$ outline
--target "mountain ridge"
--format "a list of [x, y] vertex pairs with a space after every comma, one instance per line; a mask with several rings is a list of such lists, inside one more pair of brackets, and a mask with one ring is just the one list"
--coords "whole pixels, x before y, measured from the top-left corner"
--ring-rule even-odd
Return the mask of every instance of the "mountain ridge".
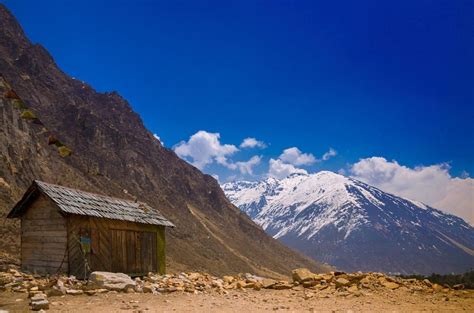
[[270, 178], [260, 182], [236, 182], [224, 184], [222, 188], [231, 202], [238, 206], [271, 235], [305, 254], [332, 264], [343, 270], [352, 271], [378, 271], [407, 274], [416, 273], [430, 274], [432, 272], [464, 272], [474, 265], [474, 228], [460, 218], [443, 212], [418, 202], [401, 198], [354, 179], [327, 171], [323, 171], [315, 174], [295, 174], [281, 180]]

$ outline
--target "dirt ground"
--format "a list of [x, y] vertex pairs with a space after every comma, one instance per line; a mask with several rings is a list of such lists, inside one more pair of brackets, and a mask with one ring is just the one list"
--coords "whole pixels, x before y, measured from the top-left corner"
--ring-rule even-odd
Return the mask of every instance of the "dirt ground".
[[[423, 294], [401, 290], [372, 293], [367, 293], [358, 297], [320, 293], [309, 293], [305, 291], [283, 290], [233, 290], [226, 295], [214, 294], [200, 294], [176, 293], [159, 295], [145, 294], [110, 293], [91, 296], [84, 295], [74, 296], [50, 297], [50, 312], [179, 312], [264, 312], [271, 311], [294, 312], [464, 312], [474, 312], [474, 291], [461, 291], [445, 293]], [[28, 300], [26, 294], [20, 293], [0, 292], [0, 311], [5, 310], [9, 312], [29, 312]]]

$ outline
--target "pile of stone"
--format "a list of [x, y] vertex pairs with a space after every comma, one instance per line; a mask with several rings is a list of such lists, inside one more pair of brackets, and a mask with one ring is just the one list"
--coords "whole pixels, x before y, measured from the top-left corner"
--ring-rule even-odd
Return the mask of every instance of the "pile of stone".
[[[107, 292], [147, 293], [158, 294], [177, 292], [198, 293], [210, 293], [215, 292], [226, 295], [230, 290], [259, 290], [264, 289], [283, 290], [288, 289], [304, 291], [305, 297], [318, 293], [322, 295], [332, 293], [343, 295], [361, 296], [368, 292], [397, 290], [402, 289], [414, 292], [447, 292], [451, 290], [450, 286], [442, 286], [434, 284], [427, 280], [407, 279], [390, 276], [380, 273], [352, 273], [334, 272], [322, 274], [313, 273], [306, 268], [292, 270], [292, 281], [271, 279], [248, 274], [218, 277], [205, 273], [191, 272], [185, 273], [161, 275], [154, 273], [133, 279], [129, 276], [121, 273], [93, 272], [87, 281], [79, 280], [72, 276], [54, 276], [46, 278], [20, 272], [15, 269], [10, 269], [5, 272], [0, 272], [0, 291], [21, 292], [28, 293], [30, 300], [32, 310], [49, 309], [48, 297], [71, 295], [94, 295]], [[453, 289], [462, 289], [463, 285], [455, 285]]]
[[388, 276], [382, 273], [363, 273], [361, 272], [349, 274], [341, 272], [333, 272], [326, 274], [315, 274], [306, 269], [302, 268], [293, 270], [292, 275], [294, 285], [300, 285], [303, 287], [318, 290], [323, 290], [327, 289], [332, 291], [345, 292], [356, 295], [360, 295], [362, 290], [378, 291], [383, 290], [395, 290], [401, 288], [406, 290], [430, 292], [446, 291], [450, 290], [449, 286], [441, 286], [437, 284], [433, 284], [426, 279], [422, 281], [415, 279], [403, 279], [399, 277]]

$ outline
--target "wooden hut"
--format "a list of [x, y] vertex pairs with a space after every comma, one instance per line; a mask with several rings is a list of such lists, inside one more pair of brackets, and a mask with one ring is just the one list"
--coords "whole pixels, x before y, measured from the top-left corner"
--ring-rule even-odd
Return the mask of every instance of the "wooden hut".
[[165, 273], [165, 227], [175, 227], [158, 211], [143, 203], [114, 198], [42, 182], [35, 180], [21, 199], [13, 208], [7, 218], [21, 218], [21, 266], [23, 271], [41, 274], [67, 273], [80, 278], [87, 277], [91, 271], [123, 272], [133, 276], [145, 274], [149, 272]]

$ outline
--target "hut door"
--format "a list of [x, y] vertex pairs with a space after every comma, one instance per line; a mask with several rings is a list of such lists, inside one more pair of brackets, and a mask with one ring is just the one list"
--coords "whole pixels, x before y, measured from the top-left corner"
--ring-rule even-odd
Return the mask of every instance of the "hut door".
[[112, 260], [112, 271], [133, 274], [144, 274], [157, 271], [157, 242], [156, 233], [150, 232], [143, 232], [124, 230], [111, 230]]

